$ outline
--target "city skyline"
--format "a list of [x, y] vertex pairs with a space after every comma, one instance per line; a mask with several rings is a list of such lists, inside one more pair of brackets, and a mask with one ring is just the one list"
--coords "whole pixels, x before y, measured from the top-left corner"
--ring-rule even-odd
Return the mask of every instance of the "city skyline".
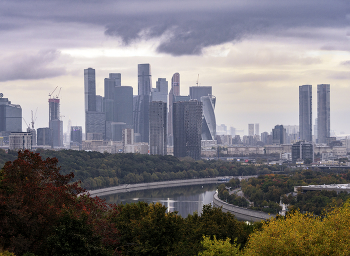
[[[248, 123], [260, 123], [260, 132], [269, 131], [277, 124], [298, 125], [298, 86], [306, 84], [331, 84], [331, 129], [340, 132], [350, 133], [350, 125], [343, 118], [349, 111], [346, 97], [350, 92], [349, 2], [343, 1], [278, 1], [221, 1], [215, 3], [205, 0], [200, 2], [191, 0], [179, 5], [172, 1], [154, 1], [145, 6], [140, 1], [114, 2], [107, 0], [99, 2], [87, 2], [83, 4], [58, 1], [44, 1], [30, 0], [22, 2], [4, 0], [1, 4], [2, 21], [0, 70], [0, 88], [3, 95], [23, 108], [23, 117], [29, 122], [31, 110], [38, 108], [36, 127], [48, 127], [47, 95], [57, 86], [61, 87], [61, 111], [64, 123], [71, 119], [73, 125], [84, 125], [84, 97], [81, 93], [83, 86], [83, 69], [91, 67], [96, 70], [96, 95], [103, 95], [104, 78], [110, 73], [122, 73], [121, 85], [132, 86], [135, 95], [138, 89], [137, 64], [149, 62], [152, 67], [152, 84], [156, 82], [157, 78], [166, 78], [168, 82], [176, 71], [181, 75], [181, 95], [187, 95], [190, 86], [195, 86], [199, 75], [199, 86], [213, 86], [213, 92], [217, 99], [215, 110], [217, 124], [225, 124], [239, 130], [246, 129]], [[316, 118], [317, 104], [313, 104], [313, 113]], [[317, 98], [315, 89], [312, 98]]]

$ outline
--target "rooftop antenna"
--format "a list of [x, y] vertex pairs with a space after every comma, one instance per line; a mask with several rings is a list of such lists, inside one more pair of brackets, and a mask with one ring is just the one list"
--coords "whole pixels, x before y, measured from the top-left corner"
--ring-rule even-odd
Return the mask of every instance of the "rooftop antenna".
[[199, 79], [199, 73], [197, 79], [196, 85], [197, 83], [197, 87], [198, 87]]
[[49, 97], [51, 98], [51, 97], [55, 91], [58, 87], [57, 85], [56, 88], [51, 92], [53, 93], [49, 93]]

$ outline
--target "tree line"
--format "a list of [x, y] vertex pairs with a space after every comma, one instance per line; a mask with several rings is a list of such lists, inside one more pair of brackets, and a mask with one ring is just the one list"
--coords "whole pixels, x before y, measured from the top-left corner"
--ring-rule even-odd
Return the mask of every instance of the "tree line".
[[[18, 153], [18, 158], [5, 164], [0, 173], [0, 255], [14, 256], [69, 255], [96, 255], [101, 256], [124, 255], [285, 255], [347, 255], [350, 248], [350, 203], [346, 202], [341, 207], [335, 206], [320, 217], [310, 214], [302, 214], [296, 211], [290, 213], [285, 217], [278, 216], [267, 221], [250, 224], [236, 220], [232, 214], [222, 212], [220, 208], [216, 208], [209, 205], [204, 206], [202, 215], [195, 213], [183, 218], [175, 212], [168, 213], [166, 207], [158, 203], [152, 204], [141, 202], [135, 204], [117, 205], [109, 204], [97, 197], [93, 198], [84, 194], [84, 190], [76, 182], [72, 182], [73, 174], [60, 174], [57, 159], [53, 158], [42, 159], [39, 154], [25, 151]], [[230, 185], [237, 186], [237, 181], [232, 181]], [[331, 175], [330, 179], [342, 179]]]

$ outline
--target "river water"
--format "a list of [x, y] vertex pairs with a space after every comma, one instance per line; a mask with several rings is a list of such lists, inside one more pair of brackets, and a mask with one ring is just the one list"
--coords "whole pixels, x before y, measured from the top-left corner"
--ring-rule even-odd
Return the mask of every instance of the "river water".
[[219, 184], [206, 184], [202, 185], [196, 185], [165, 188], [152, 189], [137, 191], [122, 193], [113, 194], [100, 197], [103, 198], [109, 203], [117, 203], [115, 204], [124, 203], [134, 203], [139, 201], [143, 201], [148, 203], [157, 202], [162, 204], [167, 207], [167, 212], [172, 212], [176, 211], [183, 217], [187, 217], [189, 213], [190, 215], [197, 211], [200, 215], [204, 204], [211, 204], [213, 200], [213, 196]]

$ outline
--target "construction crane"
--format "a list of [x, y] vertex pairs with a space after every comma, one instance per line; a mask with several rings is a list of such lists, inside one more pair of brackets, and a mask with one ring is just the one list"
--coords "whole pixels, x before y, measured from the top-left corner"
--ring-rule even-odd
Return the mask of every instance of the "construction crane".
[[29, 129], [30, 127], [24, 118], [23, 116], [22, 118], [27, 126]]
[[51, 92], [53, 93], [49, 93], [49, 97], [51, 98], [51, 97], [55, 91], [58, 87], [57, 85], [56, 88]]
[[[58, 99], [62, 88], [61, 86], [58, 93], [56, 96], [57, 100]], [[56, 86], [56, 88], [57, 88], [57, 87]]]
[[197, 84], [198, 87], [199, 81], [199, 73], [198, 75], [196, 84]]
[[36, 108], [35, 114], [33, 118], [33, 110], [31, 110], [31, 119], [32, 121], [31, 120], [32, 129], [34, 129], [34, 124], [37, 118], [36, 113], [37, 115], [37, 109], [39, 108]]

